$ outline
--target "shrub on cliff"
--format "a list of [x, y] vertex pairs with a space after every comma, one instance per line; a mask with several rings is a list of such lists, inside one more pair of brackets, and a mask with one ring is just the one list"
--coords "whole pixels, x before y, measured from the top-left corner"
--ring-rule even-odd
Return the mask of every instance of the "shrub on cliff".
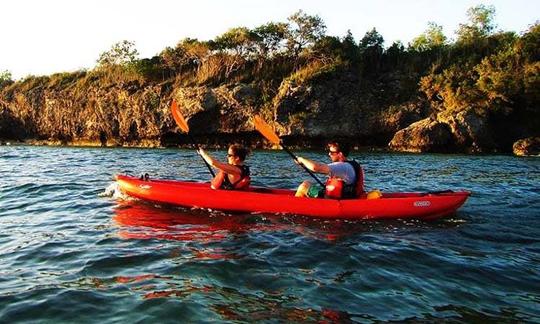
[[135, 62], [139, 54], [135, 46], [135, 42], [124, 40], [114, 44], [108, 51], [101, 53], [97, 61], [99, 68], [107, 67], [112, 65], [127, 66]]
[[12, 83], [13, 83], [11, 72], [7, 71], [9, 70], [3, 70], [5, 71], [0, 71], [0, 88], [1, 88]]

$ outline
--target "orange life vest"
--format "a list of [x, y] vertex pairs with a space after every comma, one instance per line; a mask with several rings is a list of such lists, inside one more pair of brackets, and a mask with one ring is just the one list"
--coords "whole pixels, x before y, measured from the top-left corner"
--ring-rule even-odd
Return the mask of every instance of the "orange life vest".
[[234, 183], [231, 183], [228, 176], [224, 171], [220, 170], [216, 176], [212, 179], [211, 184], [211, 189], [235, 190], [240, 190], [247, 189], [250, 184], [250, 171], [248, 166], [242, 165], [243, 166], [238, 166], [241, 170], [241, 176], [239, 180]]
[[343, 189], [344, 185], [344, 181], [341, 179], [335, 177], [331, 177], [329, 178], [328, 178], [325, 184], [325, 197], [327, 198], [336, 199], [340, 199], [342, 196]]
[[349, 161], [345, 161], [353, 167], [355, 171], [355, 181], [351, 184], [347, 184], [341, 179], [335, 177], [331, 177], [326, 181], [325, 188], [325, 197], [334, 199], [349, 198], [356, 198], [360, 197], [365, 194], [364, 189], [364, 176], [363, 171], [359, 163], [353, 160]]

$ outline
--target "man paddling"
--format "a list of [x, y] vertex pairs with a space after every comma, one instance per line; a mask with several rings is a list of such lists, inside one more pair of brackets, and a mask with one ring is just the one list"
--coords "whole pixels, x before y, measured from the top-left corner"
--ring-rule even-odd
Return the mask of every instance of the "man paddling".
[[329, 156], [332, 162], [329, 164], [320, 163], [301, 157], [297, 158], [298, 163], [302, 164], [308, 169], [314, 172], [330, 175], [324, 187], [305, 180], [298, 188], [295, 195], [296, 197], [329, 198], [339, 199], [354, 198], [364, 195], [363, 175], [363, 171], [360, 165], [356, 161], [347, 159], [350, 149], [346, 143], [337, 141], [330, 141], [327, 146]]

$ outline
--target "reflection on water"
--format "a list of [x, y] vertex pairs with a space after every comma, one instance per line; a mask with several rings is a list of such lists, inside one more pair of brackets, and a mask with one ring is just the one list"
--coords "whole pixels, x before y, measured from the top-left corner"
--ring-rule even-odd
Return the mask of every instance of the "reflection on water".
[[449, 218], [433, 222], [426, 222], [419, 220], [366, 221], [358, 220], [329, 220], [297, 215], [283, 215], [255, 213], [251, 214], [231, 214], [221, 211], [193, 208], [186, 208], [169, 206], [151, 205], [141, 201], [129, 199], [117, 201], [113, 220], [118, 226], [118, 236], [125, 239], [162, 239], [182, 241], [203, 242], [222, 241], [231, 236], [250, 233], [273, 232], [292, 232], [311, 238], [328, 241], [335, 241], [345, 238], [350, 235], [356, 235], [369, 232], [385, 231], [386, 232], [411, 227], [418, 229], [423, 226], [427, 228], [447, 227], [456, 227], [463, 223], [463, 219]]
[[172, 240], [202, 242], [221, 241], [232, 235], [244, 234], [251, 231], [255, 232], [280, 230], [280, 224], [257, 223], [258, 216], [248, 215], [236, 215], [232, 216], [218, 211], [211, 211], [198, 209], [168, 208], [153, 206], [138, 202], [126, 201], [120, 203], [115, 209], [114, 221], [120, 226], [118, 235], [123, 238], [150, 239], [165, 239]]

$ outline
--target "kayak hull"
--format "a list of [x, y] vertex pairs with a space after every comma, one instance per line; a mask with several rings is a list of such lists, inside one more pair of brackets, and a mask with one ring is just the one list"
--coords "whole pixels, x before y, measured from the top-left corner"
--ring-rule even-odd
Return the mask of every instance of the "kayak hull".
[[231, 212], [247, 212], [296, 214], [322, 218], [339, 219], [404, 219], [411, 218], [428, 220], [447, 216], [454, 213], [464, 203], [471, 193], [466, 191], [454, 191], [435, 193], [384, 193], [380, 199], [346, 199], [342, 200], [305, 198], [294, 197], [294, 191], [285, 189], [251, 188], [246, 191], [212, 190], [209, 183], [168, 180], [142, 180], [138, 178], [124, 175], [117, 175], [116, 180], [122, 192], [132, 197], [157, 203], [200, 208], [206, 208]]

